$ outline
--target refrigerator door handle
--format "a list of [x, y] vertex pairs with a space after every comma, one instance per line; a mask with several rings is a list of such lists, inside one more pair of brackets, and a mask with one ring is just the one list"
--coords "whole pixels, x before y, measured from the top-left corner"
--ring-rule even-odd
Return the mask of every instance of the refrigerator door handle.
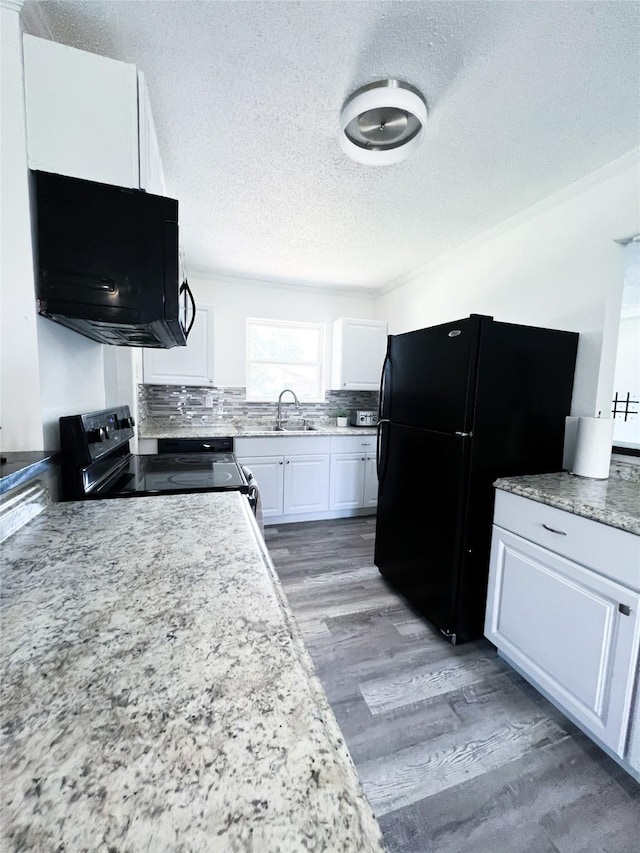
[[381, 483], [381, 451], [382, 429], [382, 424], [391, 422], [387, 419], [380, 419], [377, 424], [376, 447], [376, 470], [379, 486]]
[[378, 419], [379, 421], [383, 419], [383, 401], [385, 396], [387, 383], [386, 380], [387, 370], [391, 363], [389, 353], [389, 348], [387, 348], [382, 368], [380, 383], [378, 415]]

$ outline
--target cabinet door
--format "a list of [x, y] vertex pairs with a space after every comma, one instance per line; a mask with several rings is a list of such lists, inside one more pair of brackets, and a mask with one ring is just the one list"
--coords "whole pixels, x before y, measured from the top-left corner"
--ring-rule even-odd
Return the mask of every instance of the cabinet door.
[[185, 347], [176, 347], [169, 349], [145, 349], [143, 355], [143, 382], [148, 384], [193, 385], [213, 385], [213, 308], [210, 306], [198, 304], [195, 321], [190, 333]]
[[578, 722], [617, 754], [623, 756], [628, 725], [640, 633], [639, 607], [640, 595], [548, 550], [494, 526], [485, 630], [485, 634], [526, 674]]
[[285, 457], [284, 498], [284, 515], [327, 510], [329, 505], [329, 454], [319, 454], [317, 455], [298, 455]]
[[149, 193], [166, 196], [166, 186], [154, 120], [144, 74], [138, 70], [139, 129], [140, 187]]
[[365, 472], [365, 455], [361, 453], [344, 453], [331, 455], [330, 486], [330, 508], [339, 510], [353, 508], [360, 508], [363, 504], [363, 496]]
[[378, 494], [378, 485], [377, 464], [375, 454], [367, 454], [365, 458], [364, 481], [364, 490], [363, 507], [373, 507], [377, 506]]
[[386, 349], [386, 322], [342, 318], [334, 323], [334, 329], [332, 377], [332, 387], [336, 389], [349, 390], [378, 390], [382, 366]]
[[239, 463], [248, 467], [255, 477], [259, 489], [263, 518], [283, 515], [284, 458], [279, 456], [271, 457], [243, 457], [238, 459]]
[[139, 184], [138, 151], [138, 95], [136, 66], [25, 34], [23, 38], [28, 160], [30, 168], [119, 186], [137, 188]]

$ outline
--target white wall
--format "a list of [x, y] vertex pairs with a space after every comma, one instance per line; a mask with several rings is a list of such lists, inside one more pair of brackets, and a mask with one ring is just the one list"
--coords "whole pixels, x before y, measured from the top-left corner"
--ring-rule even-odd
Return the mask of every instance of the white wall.
[[[640, 397], [640, 316], [623, 318], [620, 324], [620, 328], [614, 385], [614, 391], [618, 392], [619, 397], [624, 398], [629, 392], [632, 400], [638, 401]], [[616, 417], [614, 425], [614, 444], [635, 447], [640, 449], [640, 415], [637, 414], [639, 407], [637, 402], [631, 409], [637, 413], [625, 420], [621, 414]]]
[[59, 431], [58, 420], [60, 416], [94, 411], [105, 407], [105, 385], [103, 355], [103, 346], [86, 338], [43, 317], [38, 317], [38, 347], [40, 359], [41, 397], [41, 415], [45, 447], [49, 450], [59, 448]]
[[[21, 24], [17, 3], [13, 8], [0, 6], [2, 71], [1, 78], [2, 114], [0, 190], [0, 272], [0, 414], [2, 429], [0, 436], [3, 451], [57, 449], [59, 445], [58, 417], [88, 411], [119, 402], [129, 403], [135, 412], [135, 359], [130, 350], [103, 346], [37, 315], [35, 303], [32, 225], [25, 121]], [[105, 359], [105, 350], [117, 350]]]
[[19, 11], [2, 6], [0, 10], [0, 53], [2, 64], [0, 83], [0, 110], [2, 118], [2, 131], [0, 135], [0, 421], [2, 428], [0, 440], [3, 451], [40, 450], [44, 447], [40, 411], [39, 374], [32, 251], [23, 85], [22, 80], [22, 44]]
[[244, 386], [246, 382], [245, 372], [246, 356], [246, 317], [252, 317], [303, 322], [322, 323], [326, 324], [325, 353], [325, 377], [329, 377], [333, 321], [339, 317], [374, 318], [374, 301], [370, 295], [342, 294], [336, 291], [309, 289], [292, 289], [269, 282], [219, 277], [209, 278], [190, 276], [189, 281], [196, 301], [214, 305], [214, 385], [219, 386]]
[[473, 313], [492, 315], [498, 320], [580, 332], [572, 411], [573, 415], [592, 415], [599, 410], [610, 411], [624, 269], [624, 249], [613, 241], [638, 232], [640, 215], [640, 188], [638, 155], [636, 151], [549, 198], [509, 222], [449, 254], [376, 299], [376, 316], [388, 320], [390, 333], [397, 333], [463, 317]]

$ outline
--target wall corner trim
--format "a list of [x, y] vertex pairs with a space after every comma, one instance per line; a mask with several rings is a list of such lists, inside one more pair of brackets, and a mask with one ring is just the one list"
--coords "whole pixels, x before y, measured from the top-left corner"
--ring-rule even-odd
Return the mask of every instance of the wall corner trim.
[[419, 267], [403, 275], [375, 290], [375, 297], [379, 298], [409, 283], [417, 278], [446, 264], [459, 255], [463, 255], [486, 242], [551, 209], [564, 202], [569, 201], [587, 190], [636, 166], [640, 179], [640, 147], [636, 147], [627, 153], [557, 191], [521, 211], [508, 219], [468, 240]]
[[258, 286], [262, 285], [285, 290], [303, 291], [341, 297], [357, 297], [374, 299], [378, 292], [374, 287], [362, 287], [327, 285], [309, 282], [297, 282], [292, 280], [259, 276], [241, 276], [226, 272], [189, 266], [189, 276], [195, 279], [213, 282], [218, 281], [233, 284], [252, 286]]

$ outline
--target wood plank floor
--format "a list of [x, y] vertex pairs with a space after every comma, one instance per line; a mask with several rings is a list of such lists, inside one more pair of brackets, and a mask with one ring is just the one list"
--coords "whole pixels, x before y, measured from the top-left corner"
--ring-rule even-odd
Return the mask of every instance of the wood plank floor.
[[392, 853], [521, 853], [635, 853], [640, 850], [640, 787], [541, 696], [496, 656], [494, 648], [484, 640], [455, 647], [446, 642], [389, 587], [373, 565], [374, 518], [357, 518], [266, 527], [265, 538], [287, 596]]

